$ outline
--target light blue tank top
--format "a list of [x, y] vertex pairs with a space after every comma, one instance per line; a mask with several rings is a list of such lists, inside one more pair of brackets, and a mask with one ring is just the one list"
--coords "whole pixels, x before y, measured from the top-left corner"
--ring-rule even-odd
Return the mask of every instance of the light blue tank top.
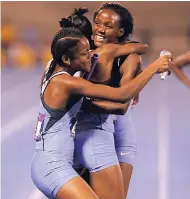
[[[44, 92], [52, 78], [56, 77], [58, 75], [66, 74], [71, 75], [64, 71], [60, 71], [60, 72], [54, 74], [48, 79], [46, 79], [46, 75], [44, 77], [42, 84], [40, 96], [40, 106], [38, 116], [37, 124], [35, 134], [36, 145], [36, 149], [39, 149], [44, 150], [44, 145], [47, 150], [54, 150], [58, 144], [61, 135], [63, 138], [65, 134], [72, 136], [72, 131], [71, 133], [70, 129], [72, 125], [72, 120], [73, 118], [79, 110], [81, 106], [82, 102], [82, 97], [79, 96], [73, 97], [69, 101], [66, 107], [58, 109], [53, 109], [47, 106], [43, 98]], [[47, 74], [49, 68], [46, 73], [44, 74]]]

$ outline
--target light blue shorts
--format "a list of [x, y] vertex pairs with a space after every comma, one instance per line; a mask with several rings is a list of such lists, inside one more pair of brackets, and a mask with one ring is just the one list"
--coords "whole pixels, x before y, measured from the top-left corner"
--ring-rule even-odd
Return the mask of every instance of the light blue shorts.
[[[62, 186], [70, 180], [79, 175], [77, 173], [72, 167], [73, 163], [74, 147], [74, 138], [65, 129], [65, 132], [57, 132], [53, 135], [48, 135], [44, 137], [44, 150], [40, 149], [37, 149], [33, 158], [31, 168], [31, 176], [34, 183], [39, 190], [45, 195], [49, 198], [55, 199], [57, 193]], [[40, 143], [38, 143], [38, 148], [40, 148]]]
[[129, 109], [129, 111], [124, 115], [118, 115], [117, 119], [114, 122], [115, 133], [114, 134], [115, 146], [118, 158], [120, 163], [127, 163], [133, 166], [134, 165], [137, 153], [137, 143], [136, 134], [134, 126], [132, 119], [132, 116]]
[[92, 130], [87, 130], [77, 131], [75, 137], [75, 143], [74, 168], [79, 168], [83, 167], [87, 168], [90, 172], [94, 172], [99, 171], [112, 166], [119, 164], [119, 163], [115, 149], [113, 133], [106, 131], [98, 129], [90, 129]]
[[85, 167], [91, 172], [98, 171], [120, 163], [127, 163], [133, 166], [134, 164], [137, 152], [137, 145], [136, 136], [131, 113], [131, 108], [125, 115], [119, 115], [117, 116], [109, 114], [96, 114], [81, 112], [78, 114], [77, 123], [75, 131], [75, 143], [74, 164], [74, 168], [78, 168]]

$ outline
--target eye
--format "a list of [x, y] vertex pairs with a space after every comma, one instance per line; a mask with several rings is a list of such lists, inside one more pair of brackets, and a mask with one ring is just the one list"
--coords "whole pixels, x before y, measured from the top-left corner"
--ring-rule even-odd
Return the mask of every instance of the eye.
[[111, 28], [112, 28], [114, 27], [110, 24], [106, 24], [106, 27]]
[[82, 52], [81, 55], [85, 56], [88, 55], [88, 50], [86, 50]]
[[94, 20], [95, 24], [100, 24], [100, 21], [96, 20], [95, 21]]

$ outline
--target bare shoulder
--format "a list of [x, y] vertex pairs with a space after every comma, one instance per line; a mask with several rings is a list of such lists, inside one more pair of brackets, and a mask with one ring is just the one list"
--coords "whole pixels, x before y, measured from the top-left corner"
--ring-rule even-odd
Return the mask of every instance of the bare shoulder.
[[97, 48], [94, 52], [97, 53], [109, 53], [109, 52], [114, 50], [118, 45], [119, 47], [119, 44], [107, 43]]
[[137, 70], [141, 68], [141, 62], [142, 62], [141, 58], [138, 54], [132, 53], [134, 54], [130, 54], [125, 60], [121, 66], [120, 69], [121, 74], [126, 75], [135, 73]]
[[79, 80], [83, 78], [72, 76], [73, 75], [64, 74], [60, 74], [62, 75], [58, 75], [58, 76], [53, 78], [52, 81], [54, 83], [58, 84], [62, 86], [64, 85], [68, 87], [70, 86], [74, 86], [72, 85], [77, 84], [78, 81], [81, 81]]
[[53, 78], [52, 77], [51, 84], [52, 85], [53, 85], [55, 89], [60, 90], [60, 91], [63, 90], [69, 90], [73, 85], [74, 83], [75, 85], [75, 78], [73, 76], [66, 74], [62, 74], [57, 76]]
[[131, 63], [131, 61], [135, 62], [139, 64], [143, 63], [142, 62], [141, 56], [137, 55], [139, 54], [134, 53], [132, 54], [130, 54], [126, 59], [126, 61], [130, 61]]

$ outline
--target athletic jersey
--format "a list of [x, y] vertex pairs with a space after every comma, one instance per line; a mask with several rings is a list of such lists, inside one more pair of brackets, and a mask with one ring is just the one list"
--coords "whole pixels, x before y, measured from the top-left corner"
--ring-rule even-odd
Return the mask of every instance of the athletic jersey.
[[[63, 127], [68, 128], [70, 129], [72, 124], [72, 119], [76, 114], [80, 108], [82, 103], [82, 97], [78, 96], [78, 97], [74, 96], [70, 99], [66, 107], [58, 109], [53, 109], [49, 107], [48, 106], [45, 102], [43, 98], [44, 94], [44, 92], [52, 78], [53, 78], [59, 75], [65, 74], [69, 75], [67, 72], [63, 71], [58, 72], [52, 75], [50, 78], [46, 79], [46, 75], [49, 70], [50, 69], [48, 69], [45, 74], [42, 84], [40, 96], [40, 109], [38, 114], [38, 118], [36, 130], [35, 134], [36, 146], [37, 149], [44, 149], [44, 140], [46, 140], [54, 134], [58, 132], [58, 131], [62, 131]], [[51, 149], [55, 148], [57, 144], [51, 141], [52, 142], [45, 142], [45, 148]]]
[[[77, 172], [73, 169], [74, 143], [74, 136], [70, 130], [72, 119], [80, 108], [82, 102], [82, 98], [73, 96], [70, 98], [66, 107], [58, 109], [53, 109], [49, 107], [45, 102], [43, 97], [45, 90], [52, 78], [58, 75], [62, 75], [64, 79], [64, 75], [70, 75], [63, 71], [61, 71], [52, 75], [46, 79], [46, 74], [43, 80], [41, 89], [40, 100], [40, 108], [35, 136], [36, 140], [36, 151], [33, 158], [31, 166], [31, 176], [34, 183], [41, 192], [48, 198], [54, 199], [62, 186], [63, 186], [72, 179], [78, 176]], [[50, 70], [48, 68], [45, 74]]]

